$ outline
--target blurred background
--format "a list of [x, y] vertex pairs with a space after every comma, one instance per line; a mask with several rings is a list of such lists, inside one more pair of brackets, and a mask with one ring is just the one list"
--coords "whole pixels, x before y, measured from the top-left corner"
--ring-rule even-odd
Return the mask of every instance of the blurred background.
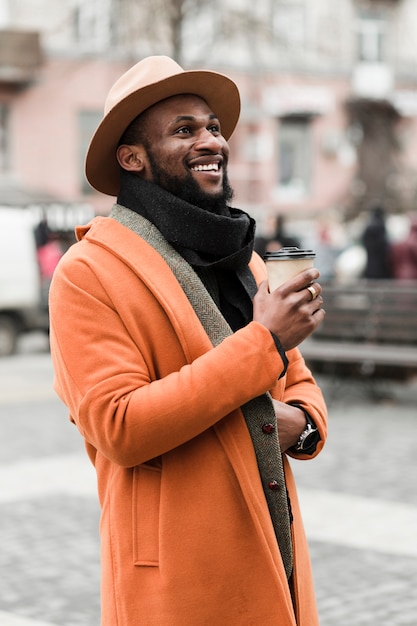
[[[104, 100], [112, 83], [129, 67], [148, 54], [169, 54], [187, 69], [204, 67], [226, 73], [236, 81], [242, 94], [242, 116], [231, 142], [230, 177], [235, 190], [234, 205], [248, 211], [257, 221], [257, 250], [261, 253], [289, 243], [314, 248], [323, 279], [355, 278], [365, 275], [364, 231], [376, 212], [382, 215], [384, 238], [392, 245], [407, 238], [417, 205], [417, 76], [416, 53], [417, 5], [415, 0], [215, 0], [152, 0], [0, 0], [0, 207], [22, 209], [32, 228], [37, 228], [36, 250], [49, 243], [38, 255], [42, 273], [44, 301], [50, 275], [60, 253], [73, 242], [73, 226], [110, 210], [111, 199], [91, 189], [84, 178], [84, 156], [91, 136], [102, 117]], [[11, 351], [10, 324], [2, 317], [0, 323], [0, 352]], [[395, 277], [394, 259], [376, 278]], [[45, 319], [29, 322], [43, 328]], [[8, 236], [9, 248], [16, 248]]]
[[97, 510], [93, 472], [85, 460], [81, 439], [67, 420], [66, 411], [54, 395], [48, 344], [48, 288], [57, 261], [74, 240], [74, 226], [109, 212], [113, 200], [91, 189], [84, 177], [84, 156], [91, 137], [102, 116], [105, 98], [114, 81], [138, 60], [153, 53], [173, 56], [185, 69], [204, 68], [225, 73], [237, 82], [242, 98], [241, 120], [231, 140], [230, 180], [235, 190], [233, 205], [249, 212], [257, 221], [256, 250], [261, 253], [292, 245], [315, 249], [328, 315], [314, 342], [305, 346], [305, 356], [323, 386], [330, 410], [330, 439], [323, 457], [297, 470], [315, 570], [322, 626], [414, 626], [417, 612], [417, 494], [415, 488], [415, 411], [417, 390], [417, 0], [0, 0], [0, 537], [0, 626], [99, 626]]

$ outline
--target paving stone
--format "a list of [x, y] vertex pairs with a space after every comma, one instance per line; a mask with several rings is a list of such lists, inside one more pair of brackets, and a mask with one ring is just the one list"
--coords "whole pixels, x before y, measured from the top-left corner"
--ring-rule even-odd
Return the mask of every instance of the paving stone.
[[360, 550], [310, 541], [310, 549], [314, 574], [321, 626], [357, 626], [364, 624], [371, 626], [415, 626], [417, 611], [417, 558], [398, 557], [373, 551]]
[[0, 534], [3, 548], [0, 552], [1, 585], [0, 604], [1, 610], [63, 626], [99, 626], [99, 556], [98, 533], [98, 508], [95, 501], [86, 498], [50, 497], [0, 505]]
[[[2, 542], [0, 553], [0, 626], [100, 626], [98, 507], [95, 495], [72, 492], [48, 494], [41, 490], [31, 496], [22, 488], [22, 498], [12, 501], [0, 500], [0, 535]], [[388, 510], [397, 503], [417, 507], [415, 447], [417, 384], [389, 385], [390, 401], [372, 398], [367, 388], [338, 382], [334, 393], [334, 381], [325, 378], [321, 382], [329, 401], [329, 440], [322, 455], [309, 463], [292, 463], [300, 492], [316, 489], [331, 494], [354, 496], [385, 504]], [[309, 538], [321, 626], [417, 626], [417, 559], [414, 555], [387, 553], [381, 545], [376, 549], [351, 547], [348, 542], [332, 543], [325, 537], [321, 540]], [[75, 428], [68, 422], [66, 410], [51, 390], [52, 371], [49, 354], [36, 351], [0, 361], [0, 478], [6, 474], [1, 469], [23, 462], [39, 467], [50, 459], [51, 468], [56, 468], [57, 456], [68, 457], [83, 452], [83, 443]], [[40, 480], [43, 473], [34, 471], [32, 475]], [[401, 533], [402, 528], [389, 528], [390, 532]], [[382, 523], [390, 518], [382, 514]]]

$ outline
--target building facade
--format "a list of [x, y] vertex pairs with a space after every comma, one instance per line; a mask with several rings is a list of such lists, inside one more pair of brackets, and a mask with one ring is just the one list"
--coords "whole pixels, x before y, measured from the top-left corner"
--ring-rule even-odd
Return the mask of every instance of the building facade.
[[0, 0], [0, 192], [4, 196], [0, 203], [33, 203], [66, 228], [91, 213], [106, 213], [112, 201], [89, 188], [83, 174], [84, 154], [92, 133], [102, 115], [104, 99], [114, 80], [137, 60], [149, 54], [171, 54], [186, 68], [205, 67], [229, 74], [238, 82], [242, 96], [242, 121], [231, 140], [230, 177], [236, 193], [235, 204], [255, 215], [260, 233], [269, 233], [272, 216], [281, 216], [290, 228], [306, 235], [313, 221], [325, 230], [328, 223], [345, 223], [362, 217], [377, 203], [393, 216], [409, 213], [417, 209], [417, 75], [415, 33], [417, 26], [416, 0], [250, 0], [214, 0], [208, 4], [193, 0], [45, 0]]

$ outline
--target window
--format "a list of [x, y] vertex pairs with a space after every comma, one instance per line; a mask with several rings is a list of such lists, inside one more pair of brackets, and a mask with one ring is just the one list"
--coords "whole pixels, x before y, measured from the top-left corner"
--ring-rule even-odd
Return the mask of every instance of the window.
[[213, 44], [216, 38], [221, 23], [221, 19], [213, 3], [197, 3], [191, 3], [185, 12], [184, 11], [180, 29], [180, 46], [182, 51], [188, 59], [193, 59], [195, 63], [198, 59], [202, 60], [212, 52]]
[[9, 27], [11, 22], [11, 11], [10, 0], [0, 0], [0, 28]]
[[80, 155], [79, 160], [81, 188], [82, 193], [91, 193], [92, 189], [85, 177], [84, 166], [86, 153], [93, 134], [95, 131], [102, 118], [102, 113], [97, 111], [81, 111], [79, 114], [79, 139], [80, 137], [79, 145]]
[[386, 61], [386, 21], [381, 14], [374, 12], [364, 12], [361, 13], [357, 23], [358, 43], [358, 60], [362, 62], [373, 63], [380, 63]]
[[76, 41], [84, 50], [105, 50], [110, 43], [111, 37], [111, 25], [110, 21], [111, 15], [111, 0], [90, 0], [86, 2], [79, 0], [75, 6], [73, 15], [74, 23], [74, 36]]
[[11, 166], [10, 159], [10, 148], [9, 125], [9, 108], [5, 103], [0, 103], [0, 173], [3, 174], [9, 171]]
[[305, 17], [305, 8], [302, 3], [295, 3], [281, 2], [274, 7], [273, 18], [273, 30], [276, 38], [279, 45], [285, 48], [300, 49], [304, 49], [305, 45], [306, 30]]
[[279, 185], [280, 197], [283, 193], [286, 197], [296, 199], [306, 195], [309, 185], [311, 164], [310, 163], [311, 156], [310, 143], [310, 122], [308, 117], [302, 116], [295, 116], [291, 117], [281, 118], [279, 130], [279, 159], [278, 163], [279, 171]]

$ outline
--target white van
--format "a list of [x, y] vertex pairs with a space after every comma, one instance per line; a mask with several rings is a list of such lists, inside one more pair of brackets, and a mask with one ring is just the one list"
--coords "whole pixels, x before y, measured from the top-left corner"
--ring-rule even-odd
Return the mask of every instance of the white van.
[[49, 321], [48, 310], [46, 298], [42, 291], [41, 279], [38, 261], [34, 230], [33, 217], [28, 210], [0, 206], [0, 357], [15, 353], [18, 337], [23, 333], [35, 330], [42, 330], [48, 333]]

